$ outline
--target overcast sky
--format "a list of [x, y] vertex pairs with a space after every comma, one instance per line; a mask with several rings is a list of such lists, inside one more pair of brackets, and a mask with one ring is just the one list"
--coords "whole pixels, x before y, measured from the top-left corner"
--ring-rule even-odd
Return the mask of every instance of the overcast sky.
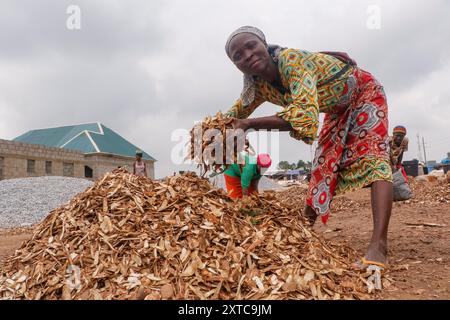
[[[194, 122], [218, 111], [226, 111], [239, 96], [243, 77], [226, 56], [223, 46], [230, 32], [242, 25], [255, 25], [264, 31], [269, 43], [315, 51], [347, 51], [362, 68], [374, 74], [385, 87], [389, 106], [390, 130], [397, 124], [406, 125], [410, 139], [410, 150], [405, 156], [406, 160], [418, 157], [417, 133], [425, 138], [428, 159], [441, 160], [450, 152], [450, 18], [450, 2], [445, 0], [401, 1], [352, 0], [290, 1], [230, 0], [224, 1], [84, 0], [1, 0], [0, 6], [0, 139], [12, 139], [28, 130], [98, 121], [112, 129], [156, 158], [156, 178], [187, 168], [171, 163], [171, 152], [177, 142], [170, 139], [175, 129], [190, 129]], [[284, 134], [280, 134], [279, 159], [295, 162], [299, 159], [310, 160], [310, 148]], [[67, 26], [67, 19], [73, 16], [65, 11], [72, 4], [81, 9], [81, 29], [70, 30]], [[266, 103], [255, 112], [254, 116], [272, 115], [280, 108]], [[256, 144], [257, 139], [253, 135], [250, 140]]]

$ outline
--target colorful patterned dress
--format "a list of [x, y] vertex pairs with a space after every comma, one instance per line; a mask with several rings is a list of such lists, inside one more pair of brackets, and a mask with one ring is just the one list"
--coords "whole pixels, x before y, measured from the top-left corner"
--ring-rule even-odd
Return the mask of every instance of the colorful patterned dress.
[[387, 103], [382, 85], [369, 73], [355, 66], [347, 67], [345, 63], [330, 55], [322, 53], [312, 53], [307, 51], [294, 49], [285, 49], [278, 55], [278, 66], [284, 90], [278, 89], [263, 79], [255, 78], [255, 100], [245, 107], [240, 98], [226, 115], [242, 119], [247, 117], [265, 101], [284, 107], [277, 115], [290, 123], [292, 127], [291, 136], [311, 145], [316, 138], [319, 125], [319, 112], [325, 113], [324, 123], [318, 138], [318, 144], [313, 165], [307, 200], [307, 204], [312, 207], [325, 223], [329, 217], [332, 199], [334, 195], [358, 189], [380, 180], [392, 181], [392, 173], [389, 161], [389, 148]]

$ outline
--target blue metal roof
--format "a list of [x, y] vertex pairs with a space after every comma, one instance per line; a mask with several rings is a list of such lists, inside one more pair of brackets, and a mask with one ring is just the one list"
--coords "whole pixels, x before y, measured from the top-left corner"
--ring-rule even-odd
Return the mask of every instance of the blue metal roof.
[[[86, 154], [95, 153], [104, 153], [130, 157], [135, 157], [136, 150], [141, 149], [128, 141], [112, 130], [100, 123], [90, 123], [86, 124], [53, 128], [34, 130], [29, 131], [13, 140], [26, 143], [44, 145], [49, 147], [53, 147], [78, 150]], [[143, 151], [143, 159], [157, 161], [147, 153]]]
[[304, 170], [296, 169], [294, 170], [289, 170], [285, 173], [288, 175], [294, 175], [303, 174], [304, 172]]

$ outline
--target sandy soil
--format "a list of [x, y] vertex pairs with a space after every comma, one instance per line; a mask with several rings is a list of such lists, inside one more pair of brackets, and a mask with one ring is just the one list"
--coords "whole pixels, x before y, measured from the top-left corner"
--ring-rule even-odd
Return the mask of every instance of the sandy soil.
[[[450, 228], [448, 220], [450, 216], [450, 203], [436, 203], [430, 204], [422, 203], [394, 203], [389, 230], [389, 275], [394, 281], [390, 287], [383, 290], [382, 299], [450, 299]], [[330, 218], [326, 226], [318, 222], [313, 229], [323, 232], [325, 237], [330, 240], [345, 243], [357, 250], [363, 256], [370, 240], [372, 228], [372, 214], [370, 208], [370, 190], [363, 190], [343, 196], [351, 200], [366, 204], [363, 209], [337, 212]], [[438, 226], [419, 226], [423, 223], [440, 225]], [[416, 226], [410, 224], [420, 224]]]
[[23, 242], [31, 238], [32, 232], [32, 228], [22, 228], [18, 229], [0, 229], [0, 267], [2, 262], [2, 261], [13, 254], [14, 254], [15, 250], [19, 248], [22, 243]]

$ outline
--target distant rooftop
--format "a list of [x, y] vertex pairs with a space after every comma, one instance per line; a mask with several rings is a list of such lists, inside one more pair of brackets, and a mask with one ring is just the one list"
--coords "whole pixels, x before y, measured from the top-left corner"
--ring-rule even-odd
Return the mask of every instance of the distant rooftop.
[[[22, 142], [32, 144], [44, 145], [49, 147], [53, 147], [78, 150], [86, 154], [102, 153], [130, 157], [135, 157], [136, 150], [142, 150], [128, 141], [112, 130], [100, 123], [89, 123], [85, 124], [34, 130], [29, 131], [15, 138], [14, 141]], [[143, 159], [156, 161], [153, 157], [143, 151]]]

